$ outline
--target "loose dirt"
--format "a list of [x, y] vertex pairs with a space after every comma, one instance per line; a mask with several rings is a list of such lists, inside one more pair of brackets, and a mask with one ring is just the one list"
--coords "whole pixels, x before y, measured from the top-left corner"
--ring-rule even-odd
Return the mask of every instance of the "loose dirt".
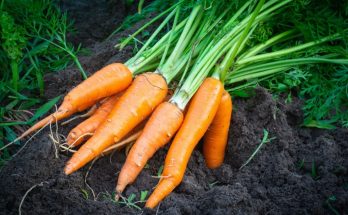
[[[118, 174], [125, 160], [124, 150], [97, 160], [88, 173], [89, 165], [68, 177], [64, 175], [63, 168], [72, 153], [59, 151], [57, 159], [54, 145], [48, 136], [50, 132], [46, 129], [30, 142], [23, 151], [5, 165], [0, 171], [0, 214], [17, 214], [22, 200], [21, 210], [23, 214], [178, 214], [348, 214], [348, 129], [323, 130], [304, 128], [300, 126], [302, 122], [301, 102], [296, 98], [287, 105], [282, 98], [276, 100], [264, 88], [257, 88], [253, 97], [246, 99], [236, 98], [234, 102], [233, 116], [225, 161], [221, 167], [215, 170], [206, 169], [200, 144], [192, 155], [182, 182], [169, 197], [164, 200], [155, 210], [140, 210], [123, 203], [117, 203], [112, 200], [114, 189]], [[112, 47], [118, 40], [127, 35], [143, 23], [117, 35], [108, 41], [97, 40], [93, 39], [94, 43], [88, 46], [91, 51], [90, 55], [80, 57], [82, 64], [90, 74], [110, 62], [125, 62], [132, 54], [131, 46], [120, 52]], [[168, 146], [158, 152], [150, 161], [135, 183], [127, 188], [124, 194], [126, 198], [135, 194], [135, 201], [139, 201], [141, 192], [151, 192], [158, 182], [158, 172], [163, 163]], [[51, 98], [65, 93], [82, 80], [77, 69], [72, 67], [59, 73], [47, 75], [45, 79], [46, 83], [46, 97]], [[240, 169], [262, 140], [265, 128], [269, 133], [269, 137], [274, 139], [264, 145], [249, 164]], [[64, 127], [59, 126], [59, 133], [66, 135], [78, 120]], [[126, 14], [123, 7], [117, 7], [113, 13]], [[137, 203], [142, 209], [145, 203]]]

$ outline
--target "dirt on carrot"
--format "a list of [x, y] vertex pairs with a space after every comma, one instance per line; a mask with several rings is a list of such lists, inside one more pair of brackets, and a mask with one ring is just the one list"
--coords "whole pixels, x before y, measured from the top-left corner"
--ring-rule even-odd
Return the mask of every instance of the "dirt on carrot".
[[[194, 151], [182, 182], [169, 197], [160, 204], [157, 214], [307, 214], [332, 214], [336, 212], [347, 215], [348, 195], [347, 183], [348, 179], [348, 141], [348, 129], [324, 130], [304, 128], [300, 126], [303, 121], [300, 102], [296, 97], [287, 105], [282, 98], [274, 100], [271, 95], [263, 89], [257, 89], [255, 95], [248, 99], [233, 99], [233, 116], [224, 163], [219, 169], [211, 170], [206, 167], [202, 153], [202, 142]], [[59, 158], [55, 158], [55, 148], [49, 136], [48, 127], [26, 146], [24, 150], [0, 169], [0, 214], [17, 214], [22, 199], [21, 214], [138, 214], [142, 212], [129, 204], [113, 202], [113, 193], [118, 174], [125, 160], [124, 151], [97, 160], [91, 169], [86, 180], [89, 186], [85, 185], [85, 176], [90, 165], [70, 176], [64, 176], [63, 167], [72, 154], [66, 152], [58, 154]], [[140, 26], [135, 26], [105, 42], [97, 41], [90, 46], [91, 54], [81, 57], [82, 64], [87, 71], [92, 72], [114, 61], [125, 62], [132, 54], [130, 47], [120, 52], [112, 47], [121, 38]], [[141, 193], [150, 192], [157, 185], [159, 173], [169, 146], [159, 150], [148, 163], [135, 182], [124, 191], [124, 198], [136, 194], [134, 202], [139, 201]], [[59, 73], [50, 74], [45, 77], [45, 97], [50, 98], [67, 92], [82, 80], [77, 69], [71, 68]], [[248, 165], [239, 170], [260, 143], [263, 136], [263, 128], [269, 132], [269, 138], [277, 137], [264, 145]], [[59, 129], [59, 133], [66, 134], [82, 120], [77, 120]], [[142, 214], [156, 214], [157, 208], [153, 210], [146, 209]], [[124, 15], [123, 6], [114, 11]], [[96, 9], [91, 7], [90, 12], [85, 11], [86, 17]], [[33, 189], [23, 198], [28, 190], [36, 185]], [[144, 203], [136, 204], [142, 208]], [[83, 25], [89, 26], [87, 20]], [[85, 1], [75, 1], [80, 3]]]

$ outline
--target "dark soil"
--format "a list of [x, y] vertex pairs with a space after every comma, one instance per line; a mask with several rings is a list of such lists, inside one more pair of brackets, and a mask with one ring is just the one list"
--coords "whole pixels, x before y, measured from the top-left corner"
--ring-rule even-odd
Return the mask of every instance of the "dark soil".
[[[0, 214], [17, 214], [21, 200], [27, 191], [36, 185], [26, 196], [21, 207], [22, 214], [153, 214], [290, 214], [348, 214], [348, 129], [324, 130], [311, 129], [300, 127], [303, 118], [300, 101], [295, 98], [291, 104], [285, 104], [282, 99], [276, 100], [264, 88], [258, 88], [254, 97], [247, 99], [235, 99], [229, 142], [224, 164], [216, 170], [206, 169], [199, 145], [192, 156], [182, 182], [171, 195], [164, 200], [156, 210], [140, 210], [111, 201], [118, 173], [125, 159], [123, 151], [96, 161], [86, 177], [89, 165], [68, 177], [63, 174], [63, 166], [72, 154], [59, 151], [57, 159], [54, 145], [48, 137], [49, 129], [45, 130], [25, 147], [23, 151], [6, 164], [0, 171]], [[117, 35], [109, 41], [105, 42], [96, 41], [90, 48], [92, 55], [81, 57], [82, 65], [91, 73], [105, 65], [115, 61], [124, 62], [131, 54], [131, 47], [119, 52], [112, 47], [120, 37], [127, 35], [134, 30], [130, 29]], [[136, 193], [135, 202], [139, 200], [141, 191], [151, 191], [158, 181], [155, 177], [164, 161], [168, 146], [156, 154], [134, 184], [128, 187], [125, 193], [126, 197]], [[46, 76], [46, 97], [51, 98], [68, 91], [81, 80], [79, 73], [74, 67], [58, 73]], [[269, 137], [276, 137], [271, 142], [265, 144], [250, 163], [243, 168], [239, 169], [252, 153], [262, 140], [264, 128], [269, 132]], [[75, 122], [58, 131], [65, 135], [78, 122]], [[114, 8], [114, 13], [125, 14], [122, 6]], [[94, 198], [91, 189], [85, 184], [85, 179], [95, 194]], [[144, 204], [139, 202], [138, 206], [142, 208]], [[92, 18], [98, 10], [90, 14]]]

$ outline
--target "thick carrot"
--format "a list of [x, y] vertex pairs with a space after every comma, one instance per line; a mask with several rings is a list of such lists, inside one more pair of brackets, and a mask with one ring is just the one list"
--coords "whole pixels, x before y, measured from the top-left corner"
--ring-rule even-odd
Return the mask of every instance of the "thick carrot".
[[43, 119], [34, 125], [25, 132], [19, 137], [16, 139], [22, 139], [22, 138], [39, 129], [53, 121], [62, 119], [72, 115], [77, 112], [82, 111], [93, 105], [98, 100], [105, 97], [113, 95], [127, 88], [131, 84], [132, 80], [132, 74], [130, 70], [124, 65], [120, 63], [116, 63], [106, 66], [98, 71], [91, 76], [73, 89], [65, 96], [63, 102], [59, 108], [56, 112]]
[[113, 108], [121, 95], [120, 94], [116, 94], [116, 95], [110, 97], [105, 101], [100, 106], [93, 115], [81, 123], [73, 129], [71, 131], [68, 135], [67, 140], [67, 144], [70, 146], [77, 146], [79, 145], [89, 137], [88, 134], [94, 133], [101, 123], [105, 121], [106, 118]]
[[133, 146], [128, 154], [127, 159], [120, 172], [116, 188], [116, 192], [119, 194], [122, 193], [126, 186], [134, 181], [146, 164], [148, 160], [152, 157], [157, 150], [165, 145], [173, 136], [179, 128], [183, 120], [183, 112], [176, 105], [169, 102], [164, 102], [156, 108], [146, 125], [142, 133]]
[[153, 73], [146, 73], [136, 77], [132, 84], [120, 98], [111, 112], [108, 116], [105, 122], [102, 123], [91, 138], [78, 150], [68, 162], [65, 168], [65, 173], [70, 174], [83, 166], [97, 156], [102, 153], [102, 151], [115, 142], [120, 140], [128, 133], [148, 116], [155, 108], [158, 105], [165, 99], [168, 89], [165, 79], [159, 74]]
[[163, 172], [159, 183], [147, 201], [145, 206], [149, 208], [153, 208], [162, 200], [173, 191], [176, 186], [180, 183], [184, 175], [185, 170], [191, 154], [193, 150], [208, 128], [215, 115], [219, 105], [223, 91], [223, 85], [219, 80], [212, 78], [207, 78], [200, 87], [192, 99], [182, 125], [175, 137], [169, 150], [166, 158]]
[[230, 94], [226, 91], [224, 91], [222, 96], [221, 101], [216, 114], [213, 121], [209, 127], [204, 137], [203, 149], [203, 153], [205, 160], [205, 162], [208, 168], [216, 168], [220, 166], [223, 162], [225, 153], [225, 150], [227, 143], [230, 122], [232, 115], [232, 100]]

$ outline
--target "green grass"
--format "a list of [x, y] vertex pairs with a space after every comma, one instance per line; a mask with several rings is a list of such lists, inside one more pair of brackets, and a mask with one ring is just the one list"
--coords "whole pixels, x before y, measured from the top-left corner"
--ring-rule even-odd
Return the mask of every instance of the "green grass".
[[337, 211], [337, 209], [331, 204], [337, 201], [337, 199], [335, 195], [331, 195], [333, 196], [328, 197], [326, 201], [325, 200], [325, 204], [332, 213], [333, 214], [337, 215], [341, 214]]
[[[107, 192], [103, 193], [105, 192], [100, 193], [104, 201], [105, 200], [110, 201], [118, 205], [122, 205], [131, 208], [136, 209], [141, 211], [142, 209], [138, 204], [147, 202], [146, 201], [146, 199], [148, 195], [149, 191], [145, 190], [144, 190], [140, 192], [139, 200], [137, 200], [137, 195], [133, 193], [132, 193], [127, 197], [120, 196], [120, 199], [117, 201], [115, 201], [115, 196], [116, 194], [117, 193], [113, 192], [111, 194]], [[83, 195], [85, 195], [84, 193], [83, 191]]]
[[140, 198], [137, 202], [136, 199], [136, 194], [133, 193], [128, 196], [128, 198], [122, 197], [121, 195], [121, 199], [117, 202], [122, 205], [126, 205], [127, 207], [136, 209], [141, 210], [143, 209], [137, 205], [137, 204], [146, 202], [146, 198], [148, 195], [148, 191], [146, 190], [143, 191], [142, 190], [140, 194]]
[[263, 137], [260, 143], [250, 156], [247, 160], [239, 169], [241, 169], [251, 162], [252, 160], [255, 156], [260, 150], [264, 144], [269, 143], [273, 140], [277, 138], [273, 137], [270, 138], [268, 137], [269, 133], [265, 128], [263, 131]]
[[[57, 98], [39, 108], [35, 115], [30, 114], [34, 108], [40, 107], [44, 102], [41, 98], [44, 93], [44, 74], [50, 72], [57, 72], [65, 68], [73, 63], [79, 68], [83, 77], [86, 77], [85, 73], [77, 58], [77, 54], [80, 50], [80, 46], [75, 48], [67, 42], [66, 34], [73, 32], [72, 23], [67, 19], [67, 15], [61, 12], [52, 0], [0, 0], [0, 65], [1, 69], [0, 78], [0, 147], [2, 147], [6, 142], [10, 142], [15, 139], [17, 135], [23, 131], [23, 125], [30, 125], [37, 119], [48, 111], [58, 100]], [[6, 150], [0, 151], [0, 167], [5, 161], [10, 158], [10, 153]]]

